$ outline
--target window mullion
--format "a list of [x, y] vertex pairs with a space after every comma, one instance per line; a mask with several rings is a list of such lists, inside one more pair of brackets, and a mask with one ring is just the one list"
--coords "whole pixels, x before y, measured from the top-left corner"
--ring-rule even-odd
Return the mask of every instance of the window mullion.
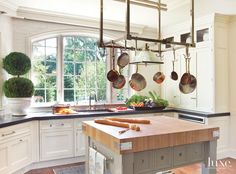
[[58, 38], [57, 44], [58, 42], [57, 53], [58, 51], [57, 58], [57, 77], [61, 77], [62, 78], [57, 78], [57, 101], [59, 102], [63, 102], [64, 100], [64, 90], [63, 85], [64, 80], [63, 69], [64, 68], [63, 63], [63, 38], [64, 37], [60, 36]]

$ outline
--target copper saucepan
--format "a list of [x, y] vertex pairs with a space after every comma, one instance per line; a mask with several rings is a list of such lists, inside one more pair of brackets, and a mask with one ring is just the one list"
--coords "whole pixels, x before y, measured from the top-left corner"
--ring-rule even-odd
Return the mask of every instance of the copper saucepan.
[[121, 74], [121, 69], [119, 66], [119, 75], [116, 81], [113, 82], [113, 88], [118, 89], [119, 89], [123, 88], [126, 82], [126, 81], [125, 77]]
[[115, 60], [114, 47], [112, 47], [112, 57], [111, 55], [112, 59], [112, 63], [113, 69], [108, 72], [107, 75], [107, 79], [111, 82], [113, 82], [117, 80], [119, 76], [119, 72], [116, 70], [115, 69]]
[[138, 72], [138, 63], [136, 66], [136, 73], [134, 73], [131, 77], [131, 78], [129, 82], [130, 87], [136, 91], [140, 91], [144, 89], [145, 88], [147, 84], [145, 79], [144, 76], [143, 76], [139, 73]]
[[154, 73], [153, 80], [154, 81], [159, 84], [161, 84], [165, 79], [165, 74], [164, 76], [163, 72], [159, 72], [161, 71], [157, 72], [155, 75]]
[[191, 74], [190, 71], [190, 58], [186, 58], [186, 62], [187, 66], [186, 65], [187, 69], [185, 74], [184, 72], [184, 75], [183, 75], [179, 84], [179, 88], [182, 93], [187, 94], [191, 93], [196, 89], [197, 85], [197, 81], [196, 77]]
[[124, 67], [129, 64], [130, 58], [128, 54], [129, 53], [123, 52], [125, 53], [120, 53], [122, 54], [118, 57], [117, 61], [117, 65], [121, 68], [125, 68]]

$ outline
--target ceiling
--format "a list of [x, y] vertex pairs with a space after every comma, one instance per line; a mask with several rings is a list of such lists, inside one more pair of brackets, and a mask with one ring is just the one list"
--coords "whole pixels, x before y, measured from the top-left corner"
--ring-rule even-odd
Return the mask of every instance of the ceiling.
[[[17, 9], [27, 8], [32, 9], [50, 12], [77, 16], [81, 16], [98, 19], [99, 18], [100, 4], [99, 6], [100, 0], [59, 0], [61, 1], [55, 0], [49, 0], [42, 2], [42, 0], [2, 0], [13, 6]], [[157, 24], [157, 10], [138, 6], [134, 5], [131, 5], [131, 24], [143, 25], [149, 27], [156, 28]], [[104, 0], [104, 19], [114, 21], [125, 22], [125, 3], [113, 1], [114, 0]], [[168, 12], [163, 12], [163, 16], [167, 13], [180, 6], [190, 2], [190, 0], [162, 0], [162, 3], [166, 3], [168, 6]], [[167, 21], [166, 19], [162, 21]]]

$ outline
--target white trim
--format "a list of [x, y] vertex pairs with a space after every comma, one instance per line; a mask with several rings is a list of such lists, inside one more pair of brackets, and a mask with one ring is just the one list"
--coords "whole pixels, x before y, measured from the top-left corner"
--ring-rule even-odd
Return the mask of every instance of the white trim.
[[16, 12], [18, 7], [17, 5], [13, 3], [8, 1], [9, 0], [1, 0], [0, 4], [0, 8], [2, 12], [3, 11], [7, 13], [6, 15], [11, 16], [16, 16]]
[[[63, 24], [81, 26], [88, 27], [99, 28], [99, 19], [91, 18], [83, 16], [74, 15], [65, 13], [53, 12], [54, 11], [41, 10], [33, 8], [23, 7], [19, 7], [17, 11], [17, 16], [22, 17], [27, 19], [43, 21], [48, 22], [53, 22]], [[112, 30], [117, 31], [125, 31], [125, 23], [118, 22], [116, 21], [104, 20], [104, 29]], [[142, 34], [143, 30], [146, 26], [142, 25], [134, 25], [132, 24], [131, 28], [134, 33]], [[153, 31], [157, 31], [154, 28]]]

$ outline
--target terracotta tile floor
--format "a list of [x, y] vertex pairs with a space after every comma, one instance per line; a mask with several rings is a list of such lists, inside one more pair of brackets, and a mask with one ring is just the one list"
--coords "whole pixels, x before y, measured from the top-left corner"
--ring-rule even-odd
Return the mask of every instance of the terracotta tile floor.
[[[172, 170], [175, 174], [201, 174], [201, 164], [196, 164], [188, 166], [179, 168]], [[231, 167], [225, 167], [227, 168], [221, 167], [221, 164], [217, 169], [217, 174], [236, 174], [236, 159], [235, 159], [228, 158], [221, 161], [225, 162], [225, 160], [231, 161], [230, 162]], [[34, 170], [28, 172], [25, 174], [54, 174], [54, 173], [51, 166], [50, 168], [46, 168]], [[80, 165], [84, 163], [75, 163], [77, 164], [73, 164], [61, 166], [57, 166], [58, 168], [62, 168], [66, 166]]]

